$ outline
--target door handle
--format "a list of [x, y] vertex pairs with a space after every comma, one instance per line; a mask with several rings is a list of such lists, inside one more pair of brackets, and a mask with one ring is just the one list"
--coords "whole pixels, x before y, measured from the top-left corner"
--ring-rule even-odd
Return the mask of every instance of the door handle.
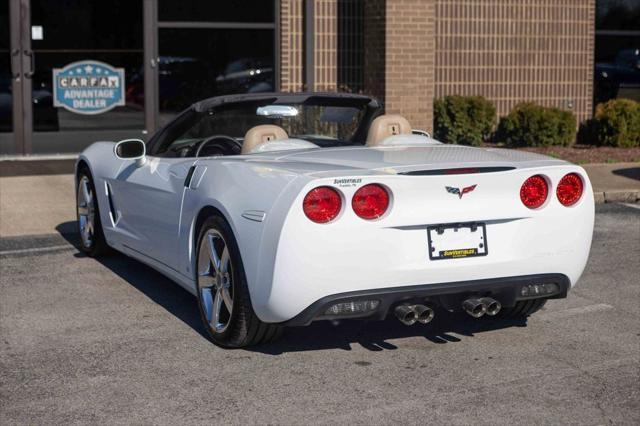
[[30, 59], [30, 70], [24, 74], [25, 78], [32, 78], [35, 73], [35, 60], [33, 51], [29, 50], [24, 50], [24, 55], [28, 56]]

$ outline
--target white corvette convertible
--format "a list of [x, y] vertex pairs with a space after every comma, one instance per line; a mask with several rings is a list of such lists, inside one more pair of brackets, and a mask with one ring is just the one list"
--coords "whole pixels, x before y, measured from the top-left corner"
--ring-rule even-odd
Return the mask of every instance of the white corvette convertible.
[[272, 340], [284, 326], [306, 325], [316, 320], [356, 318], [381, 320], [392, 314], [407, 325], [431, 322], [437, 309], [466, 312], [477, 318], [484, 315], [527, 316], [541, 308], [548, 299], [563, 298], [580, 277], [588, 259], [594, 224], [594, 200], [589, 180], [583, 168], [560, 160], [518, 151], [441, 144], [416, 130], [400, 115], [382, 115], [380, 103], [369, 97], [343, 94], [275, 94], [221, 96], [194, 104], [145, 143], [139, 140], [94, 143], [79, 156], [76, 169], [78, 225], [84, 252], [95, 257], [112, 248], [159, 270], [196, 296], [203, 323], [214, 342], [224, 347], [240, 347]]

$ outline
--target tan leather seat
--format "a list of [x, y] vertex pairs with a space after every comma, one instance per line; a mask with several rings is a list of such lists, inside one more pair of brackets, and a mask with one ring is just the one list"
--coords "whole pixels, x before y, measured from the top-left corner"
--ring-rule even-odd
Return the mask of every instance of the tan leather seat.
[[253, 149], [259, 145], [270, 141], [288, 139], [288, 135], [285, 130], [278, 126], [274, 125], [259, 125], [249, 129], [245, 135], [241, 151], [241, 154], [247, 154], [251, 153]]
[[368, 132], [366, 143], [367, 146], [379, 146], [383, 140], [391, 136], [395, 135], [412, 134], [412, 129], [410, 124], [403, 116], [390, 114], [380, 116], [373, 120]]

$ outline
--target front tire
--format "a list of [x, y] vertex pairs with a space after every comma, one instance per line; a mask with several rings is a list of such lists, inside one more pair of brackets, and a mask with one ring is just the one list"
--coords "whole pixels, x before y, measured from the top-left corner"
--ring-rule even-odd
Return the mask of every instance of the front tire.
[[198, 304], [203, 324], [214, 343], [227, 348], [239, 348], [272, 341], [279, 336], [281, 329], [279, 325], [265, 323], [259, 320], [252, 308], [247, 283], [239, 250], [231, 228], [225, 220], [218, 216], [211, 216], [203, 223], [198, 237], [196, 275]]
[[106, 254], [109, 250], [102, 228], [96, 190], [91, 174], [85, 167], [79, 171], [77, 179], [78, 185], [76, 189], [76, 199], [77, 203], [76, 207], [78, 231], [80, 235], [80, 247], [83, 252], [91, 257], [98, 257]]

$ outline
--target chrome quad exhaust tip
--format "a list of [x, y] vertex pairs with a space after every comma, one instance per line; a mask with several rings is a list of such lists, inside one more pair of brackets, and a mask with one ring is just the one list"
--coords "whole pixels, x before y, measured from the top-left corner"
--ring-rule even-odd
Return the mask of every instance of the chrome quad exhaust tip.
[[476, 298], [472, 298], [465, 300], [462, 304], [462, 308], [466, 313], [475, 318], [480, 318], [487, 313], [487, 306], [480, 299]]
[[435, 313], [432, 307], [419, 304], [415, 305], [404, 304], [396, 307], [394, 311], [397, 318], [405, 325], [412, 325], [419, 321], [422, 324], [426, 324], [432, 321], [435, 315]]
[[433, 308], [428, 306], [422, 305], [415, 305], [414, 310], [417, 316], [417, 321], [423, 324], [427, 324], [432, 321], [435, 315]]
[[412, 305], [408, 305], [400, 305], [395, 308], [394, 312], [396, 317], [404, 324], [408, 326], [415, 324], [418, 319], [417, 314]]
[[500, 302], [492, 298], [488, 297], [484, 297], [479, 299], [485, 306], [486, 315], [490, 316], [494, 316], [497, 315], [500, 311], [502, 307]]

